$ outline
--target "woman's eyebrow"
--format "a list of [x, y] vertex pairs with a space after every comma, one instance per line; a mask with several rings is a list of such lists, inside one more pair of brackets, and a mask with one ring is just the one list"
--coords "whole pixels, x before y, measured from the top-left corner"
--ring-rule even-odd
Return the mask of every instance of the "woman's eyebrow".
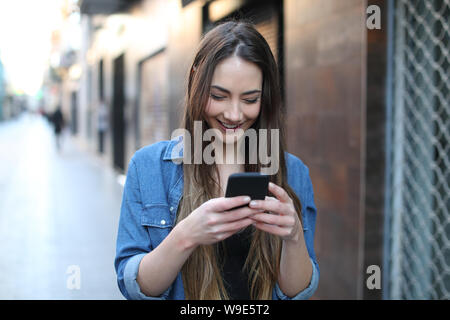
[[[227, 94], [228, 94], [232, 93], [228, 90], [224, 88], [217, 85], [212, 85], [211, 88], [214, 88], [219, 90]], [[247, 95], [255, 93], [259, 93], [262, 91], [260, 90], [254, 89], [256, 90], [252, 90], [244, 92], [240, 95]]]

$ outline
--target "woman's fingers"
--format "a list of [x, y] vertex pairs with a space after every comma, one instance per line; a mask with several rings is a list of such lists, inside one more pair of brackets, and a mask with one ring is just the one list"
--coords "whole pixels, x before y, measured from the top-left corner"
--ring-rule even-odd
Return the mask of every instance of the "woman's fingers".
[[219, 233], [229, 232], [234, 233], [237, 231], [250, 225], [255, 222], [252, 219], [248, 218], [244, 219], [224, 224], [219, 227], [217, 231]]
[[270, 197], [266, 197], [265, 200], [254, 200], [249, 203], [249, 207], [256, 209], [262, 209], [271, 213], [256, 214], [250, 217], [255, 221], [254, 226], [258, 229], [279, 236], [284, 240], [292, 239], [299, 231], [299, 221], [292, 200], [284, 189], [272, 183], [269, 183], [269, 191], [277, 198]]
[[281, 187], [271, 182], [269, 182], [269, 186], [268, 189], [279, 201], [288, 203], [292, 202], [292, 200], [289, 196], [287, 192]]
[[288, 215], [289, 213], [289, 206], [285, 203], [280, 202], [282, 201], [268, 199], [266, 200], [252, 200], [249, 205], [252, 208], [256, 209], [260, 209], [280, 214], [281, 215]]
[[276, 235], [277, 235], [283, 238], [288, 236], [291, 234], [291, 230], [289, 228], [285, 228], [275, 225], [257, 222], [257, 223], [254, 224], [255, 228], [259, 229], [266, 232]]
[[274, 225], [282, 226], [291, 227], [295, 225], [295, 218], [292, 216], [284, 216], [272, 214], [264, 213], [257, 213], [259, 214], [255, 214], [250, 218], [258, 222], [263, 223]]
[[244, 218], [252, 216], [257, 213], [261, 213], [264, 211], [261, 209], [256, 209], [246, 206], [241, 208], [233, 210], [227, 212], [219, 213], [220, 217], [219, 220], [223, 223], [230, 222], [243, 219]]
[[247, 205], [250, 201], [251, 200], [249, 196], [235, 196], [237, 197], [224, 198], [226, 197], [216, 198], [212, 199], [206, 202], [205, 203], [206, 206], [208, 210], [215, 212], [221, 212], [229, 210], [243, 205]]
[[[292, 211], [292, 202], [287, 194], [283, 189], [275, 185], [271, 186], [272, 192], [277, 198], [268, 196], [263, 200], [255, 200], [250, 203], [250, 198], [246, 196], [240, 196], [229, 198], [222, 197], [209, 200], [204, 204], [205, 216], [205, 229], [215, 241], [220, 241], [225, 239], [242, 229], [247, 227], [252, 224], [257, 228], [263, 231], [277, 235], [283, 238], [289, 237], [295, 227], [296, 223], [294, 215], [296, 213]], [[273, 212], [273, 214], [263, 213], [266, 211]]]
[[213, 226], [220, 225], [236, 221], [239, 221], [245, 218], [250, 217], [255, 214], [264, 212], [260, 209], [252, 209], [247, 206], [241, 208], [225, 212], [213, 213], [209, 213], [207, 217], [205, 217], [208, 226]]

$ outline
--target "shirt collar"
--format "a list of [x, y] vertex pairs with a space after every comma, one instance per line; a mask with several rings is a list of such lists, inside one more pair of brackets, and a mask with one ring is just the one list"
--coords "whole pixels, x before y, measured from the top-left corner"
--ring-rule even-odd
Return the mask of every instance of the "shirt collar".
[[[178, 162], [181, 162], [183, 158], [183, 145], [182, 141], [183, 137], [182, 135], [179, 135], [170, 140], [163, 156], [163, 160], [172, 160], [170, 161], [178, 160]], [[173, 149], [176, 145], [179, 151], [173, 150]], [[179, 146], [177, 145], [180, 144]]]

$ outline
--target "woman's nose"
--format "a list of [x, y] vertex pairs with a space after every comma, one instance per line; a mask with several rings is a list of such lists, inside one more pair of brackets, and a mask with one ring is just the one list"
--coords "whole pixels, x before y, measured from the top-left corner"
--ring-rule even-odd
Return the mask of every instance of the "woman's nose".
[[238, 102], [234, 102], [225, 110], [224, 115], [225, 119], [234, 122], [238, 122], [241, 120], [242, 114], [240, 107]]

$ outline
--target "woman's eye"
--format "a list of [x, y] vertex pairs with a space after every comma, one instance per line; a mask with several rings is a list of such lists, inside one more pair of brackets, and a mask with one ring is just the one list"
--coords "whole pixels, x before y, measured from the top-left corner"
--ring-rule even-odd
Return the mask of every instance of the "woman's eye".
[[218, 100], [219, 101], [224, 99], [225, 97], [212, 94], [211, 93], [211, 97], [215, 100]]
[[256, 103], [258, 100], [258, 98], [254, 98], [256, 99], [244, 99], [245, 102], [251, 104]]

